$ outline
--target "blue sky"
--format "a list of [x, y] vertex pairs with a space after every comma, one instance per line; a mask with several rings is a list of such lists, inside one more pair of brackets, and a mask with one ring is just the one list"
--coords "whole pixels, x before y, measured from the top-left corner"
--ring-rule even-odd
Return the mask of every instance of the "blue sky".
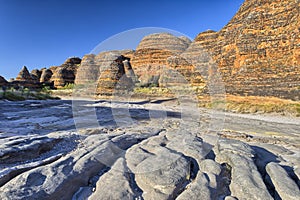
[[[145, 27], [160, 27], [175, 30], [193, 38], [200, 32], [210, 29], [218, 31], [225, 26], [238, 10], [243, 1], [241, 0], [179, 0], [109, 0], [105, 1], [97, 0], [0, 0], [0, 74], [6, 78], [15, 77], [24, 64], [31, 70], [35, 68], [39, 68], [62, 64], [68, 57], [75, 56], [81, 57], [86, 54], [90, 53], [98, 44], [110, 37], [121, 32], [131, 29]], [[136, 44], [132, 44], [132, 48], [135, 48]]]

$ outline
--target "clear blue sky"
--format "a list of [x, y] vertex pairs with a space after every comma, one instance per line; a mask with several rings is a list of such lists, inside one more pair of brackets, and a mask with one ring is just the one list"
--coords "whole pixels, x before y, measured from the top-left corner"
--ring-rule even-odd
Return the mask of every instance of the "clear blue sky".
[[25, 65], [31, 70], [35, 68], [39, 68], [62, 64], [70, 56], [82, 56], [89, 53], [102, 41], [116, 34], [130, 29], [144, 27], [161, 27], [175, 30], [193, 38], [199, 33], [208, 29], [216, 30], [217, 31], [227, 24], [237, 11], [244, 0], [125, 0], [109, 0], [105, 1], [99, 0], [0, 0], [0, 74], [6, 78], [16, 77], [21, 67]]

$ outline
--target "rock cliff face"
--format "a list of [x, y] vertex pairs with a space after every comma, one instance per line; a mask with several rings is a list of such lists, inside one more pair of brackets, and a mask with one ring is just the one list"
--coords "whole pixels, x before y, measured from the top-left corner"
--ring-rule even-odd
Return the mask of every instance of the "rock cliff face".
[[59, 88], [61, 88], [68, 84], [72, 84], [74, 83], [76, 74], [79, 67], [81, 63], [81, 59], [76, 57], [72, 57], [74, 58], [69, 58], [60, 66], [56, 67], [52, 67], [52, 70], [53, 74], [51, 77], [51, 83], [53, 80], [54, 86], [54, 87]]
[[39, 82], [39, 81], [41, 77], [42, 71], [38, 69], [35, 69], [30, 72], [32, 73], [30, 73], [32, 78], [37, 82]]
[[50, 83], [50, 80], [53, 74], [53, 72], [49, 69], [42, 69], [41, 77], [40, 78], [40, 82], [43, 83]]
[[[131, 66], [129, 57], [126, 57], [126, 55], [132, 55], [134, 51], [130, 50], [125, 50], [119, 51], [114, 51], [101, 52], [97, 55], [92, 54], [84, 56], [82, 60], [80, 68], [78, 70], [75, 82], [78, 85], [86, 85], [89, 89], [91, 93], [95, 93], [99, 95], [111, 95], [115, 90], [117, 86], [123, 86], [126, 88], [132, 87], [133, 83], [136, 81], [135, 74]], [[87, 86], [91, 83], [91, 87]]]
[[221, 30], [217, 32], [210, 31], [201, 33], [197, 36], [192, 44], [187, 50], [191, 54], [197, 54], [201, 48], [205, 50], [211, 54], [221, 73], [228, 93], [243, 95], [274, 96], [283, 98], [300, 99], [299, 87], [300, 83], [300, 39], [299, 32], [300, 22], [299, 9], [300, 5], [299, 1], [289, 0], [254, 0], [246, 0], [232, 20]]
[[161, 33], [157, 34], [152, 34], [144, 37], [138, 46], [135, 53], [133, 54], [132, 61], [132, 66], [142, 85], [159, 85], [160, 76], [163, 72], [163, 71], [167, 66], [167, 59], [172, 56], [178, 55], [186, 49], [189, 45], [191, 41], [187, 38], [183, 37], [177, 37], [168, 33]]
[[124, 62], [126, 59], [129, 64], [128, 58], [121, 55], [115, 54], [111, 54], [110, 56], [105, 59], [110, 62], [107, 66], [100, 68], [101, 72], [100, 77], [99, 75], [97, 90], [97, 94], [102, 95], [110, 95], [119, 90], [117, 89], [123, 89], [121, 90], [128, 88], [133, 85], [133, 83], [132, 79], [126, 76], [123, 60]]

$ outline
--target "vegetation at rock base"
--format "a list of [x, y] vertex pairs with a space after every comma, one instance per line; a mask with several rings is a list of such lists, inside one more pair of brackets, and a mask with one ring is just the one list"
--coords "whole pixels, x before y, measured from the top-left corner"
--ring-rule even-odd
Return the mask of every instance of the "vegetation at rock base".
[[184, 95], [184, 93], [188, 95], [189, 92], [195, 92], [189, 95], [197, 95], [198, 101], [198, 106], [200, 107], [236, 113], [251, 114], [277, 113], [275, 114], [300, 117], [300, 101], [295, 101], [282, 99], [275, 97], [244, 96], [227, 95], [221, 98], [214, 97], [206, 95], [200, 95], [197, 91], [201, 89], [197, 88], [192, 88], [194, 89], [189, 91], [177, 88], [177, 92], [174, 92], [174, 89], [167, 88], [153, 87], [138, 87], [134, 89], [134, 93], [133, 97], [142, 97], [146, 98], [157, 97], [176, 97], [175, 93]]
[[57, 97], [52, 96], [50, 89], [51, 88], [43, 87], [42, 89], [38, 90], [31, 90], [27, 88], [18, 89], [18, 90], [11, 88], [3, 90], [4, 89], [0, 90], [0, 100], [19, 101], [23, 101], [28, 99], [31, 100], [39, 100], [56, 99], [60, 99]]
[[223, 100], [216, 100], [211, 101], [210, 97], [199, 97], [199, 107], [212, 108], [218, 110], [222, 110], [237, 113], [255, 113], [259, 114], [268, 113], [277, 113], [283, 115], [290, 115], [300, 117], [300, 102], [296, 101], [280, 99], [275, 97], [269, 97], [247, 96], [242, 96], [226, 95], [226, 98]]

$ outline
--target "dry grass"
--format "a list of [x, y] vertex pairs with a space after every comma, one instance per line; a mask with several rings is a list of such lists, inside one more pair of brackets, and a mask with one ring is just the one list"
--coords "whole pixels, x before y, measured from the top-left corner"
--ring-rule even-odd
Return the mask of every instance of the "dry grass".
[[204, 96], [199, 97], [199, 106], [208, 108], [212, 108], [220, 110], [224, 110], [232, 112], [241, 113], [278, 113], [282, 115], [290, 115], [300, 117], [300, 102], [298, 101], [287, 100], [274, 97], [268, 97], [246, 96], [242, 96], [226, 95], [226, 98], [222, 99], [211, 100], [210, 97], [202, 97]]
[[138, 87], [134, 89], [134, 97], [163, 97], [173, 97], [174, 95], [168, 88], [152, 87]]

